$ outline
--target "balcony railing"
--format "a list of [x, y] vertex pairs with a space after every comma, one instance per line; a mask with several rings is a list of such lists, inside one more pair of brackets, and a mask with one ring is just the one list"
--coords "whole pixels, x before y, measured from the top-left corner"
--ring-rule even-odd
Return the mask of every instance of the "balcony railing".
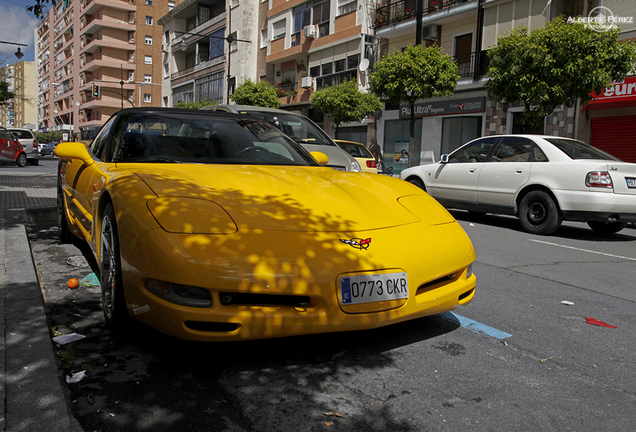
[[[416, 0], [399, 0], [388, 5], [377, 8], [374, 19], [373, 27], [377, 29], [386, 26], [409, 20], [415, 17], [416, 5]], [[435, 12], [442, 9], [446, 9], [470, 0], [421, 0], [424, 2], [423, 9], [423, 15]]]
[[[473, 53], [453, 57], [458, 66], [458, 75], [462, 78], [477, 78], [486, 74], [489, 66], [489, 59], [487, 55], [487, 51], [484, 50], [480, 52], [471, 52]], [[478, 58], [479, 62], [476, 62]]]

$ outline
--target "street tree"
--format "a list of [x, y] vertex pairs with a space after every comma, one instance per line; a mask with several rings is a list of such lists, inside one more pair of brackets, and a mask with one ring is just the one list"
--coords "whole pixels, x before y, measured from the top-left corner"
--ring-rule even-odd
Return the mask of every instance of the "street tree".
[[14, 93], [9, 91], [8, 89], [9, 85], [6, 81], [0, 81], [0, 103], [7, 101], [8, 101], [14, 98]]
[[237, 87], [235, 91], [229, 98], [238, 105], [245, 105], [275, 108], [279, 108], [280, 102], [276, 89], [272, 84], [264, 80], [255, 83], [249, 79], [248, 79]]
[[535, 126], [540, 126], [544, 117], [552, 113], [557, 106], [564, 104], [569, 107], [579, 98], [582, 102], [590, 102], [592, 92], [599, 94], [612, 82], [624, 79], [629, 71], [633, 70], [636, 60], [636, 51], [634, 42], [618, 43], [620, 29], [615, 29], [599, 32], [582, 23], [568, 23], [565, 18], [561, 17], [553, 20], [544, 27], [534, 29], [529, 32], [526, 27], [517, 27], [505, 36], [499, 38], [497, 45], [488, 51], [490, 62], [488, 73], [490, 78], [485, 84], [491, 97], [505, 106], [521, 100], [525, 105], [524, 119]]
[[207, 106], [213, 105], [217, 105], [219, 104], [215, 101], [211, 101], [191, 102], [182, 102], [184, 101], [174, 104], [174, 108], [196, 109], [200, 109]]
[[26, 7], [26, 10], [33, 13], [35, 17], [40, 19], [44, 18], [44, 14], [47, 7], [46, 5], [50, 2], [52, 7], [55, 7], [59, 0], [34, 0], [35, 4]]
[[327, 87], [313, 94], [311, 103], [311, 107], [319, 110], [329, 117], [335, 128], [335, 135], [337, 138], [339, 128], [342, 123], [355, 122], [360, 122], [367, 116], [382, 109], [382, 104], [379, 98], [375, 94], [363, 92], [359, 90], [356, 80], [349, 80], [334, 86]]
[[442, 53], [440, 47], [436, 45], [426, 48], [420, 45], [412, 45], [406, 47], [403, 52], [398, 50], [385, 56], [375, 64], [374, 69], [370, 76], [371, 91], [382, 99], [391, 101], [398, 104], [405, 103], [410, 107], [409, 142], [409, 167], [414, 164], [415, 140], [415, 102], [420, 99], [442, 96], [452, 95], [459, 79], [457, 63], [450, 56]]

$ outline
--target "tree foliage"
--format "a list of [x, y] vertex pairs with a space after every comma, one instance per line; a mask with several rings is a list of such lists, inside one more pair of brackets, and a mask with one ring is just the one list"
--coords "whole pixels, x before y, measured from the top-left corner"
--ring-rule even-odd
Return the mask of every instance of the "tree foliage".
[[415, 127], [415, 102], [420, 99], [449, 95], [453, 95], [459, 76], [457, 72], [458, 68], [451, 56], [442, 53], [440, 47], [436, 45], [426, 48], [420, 45], [407, 46], [403, 51], [396, 51], [384, 57], [374, 66], [374, 70], [370, 76], [371, 90], [383, 99], [390, 100], [395, 103], [407, 103], [410, 108], [410, 121], [409, 166], [413, 166], [415, 146], [415, 139], [414, 135]]
[[40, 19], [44, 18], [44, 14], [47, 3], [51, 3], [52, 7], [55, 7], [59, 0], [34, 0], [36, 4], [26, 7], [26, 10], [33, 13], [36, 18]]
[[270, 83], [264, 80], [255, 83], [248, 79], [238, 86], [235, 91], [230, 97], [231, 100], [237, 104], [242, 105], [259, 106], [273, 108], [279, 108], [280, 102], [276, 88]]
[[364, 117], [382, 109], [382, 104], [376, 94], [360, 92], [356, 80], [348, 80], [340, 84], [323, 89], [313, 94], [311, 103], [311, 107], [319, 110], [329, 117], [334, 124], [336, 129], [336, 137], [340, 125], [343, 123], [362, 121]]
[[215, 101], [203, 101], [199, 102], [179, 102], [175, 104], [174, 103], [174, 108], [196, 109], [200, 109], [207, 106], [213, 105], [217, 105], [219, 104]]
[[61, 142], [63, 137], [63, 131], [53, 131], [51, 132], [34, 132], [34, 135], [37, 141], [41, 143], [56, 142]]
[[584, 102], [591, 100], [590, 92], [601, 93], [605, 87], [613, 81], [624, 79], [636, 62], [636, 51], [634, 42], [618, 43], [620, 29], [614, 29], [604, 32], [595, 31], [581, 23], [567, 23], [565, 18], [561, 17], [552, 21], [546, 26], [528, 31], [527, 27], [517, 27], [506, 36], [498, 38], [498, 45], [489, 50], [490, 64], [488, 74], [490, 78], [486, 85], [491, 97], [504, 105], [520, 101], [525, 103], [525, 118], [535, 125], [539, 125], [544, 117], [552, 113], [555, 107], [563, 104], [570, 106], [579, 98]]
[[4, 102], [10, 100], [14, 98], [14, 93], [9, 91], [8, 89], [9, 85], [6, 81], [0, 81], [0, 102]]

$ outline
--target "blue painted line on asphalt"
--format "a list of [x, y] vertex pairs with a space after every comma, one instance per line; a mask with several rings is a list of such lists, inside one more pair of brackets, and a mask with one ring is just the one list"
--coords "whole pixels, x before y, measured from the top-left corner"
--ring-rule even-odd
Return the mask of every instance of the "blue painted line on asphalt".
[[499, 339], [504, 339], [512, 336], [512, 335], [494, 328], [478, 322], [466, 317], [450, 312], [439, 315], [441, 318], [446, 320], [460, 325], [463, 327], [478, 333], [482, 334]]

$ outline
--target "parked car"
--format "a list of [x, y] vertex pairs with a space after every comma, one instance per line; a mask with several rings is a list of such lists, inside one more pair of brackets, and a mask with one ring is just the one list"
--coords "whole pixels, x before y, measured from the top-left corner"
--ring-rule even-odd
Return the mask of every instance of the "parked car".
[[32, 165], [38, 165], [39, 163], [38, 145], [37, 140], [31, 130], [22, 128], [9, 128], [9, 131], [18, 139], [22, 146], [24, 151], [27, 156], [27, 162]]
[[50, 142], [46, 144], [45, 144], [41, 150], [40, 151], [40, 155], [43, 156], [55, 156], [55, 150], [56, 146], [60, 143], [54, 142]]
[[108, 325], [128, 329], [125, 322], [131, 316], [158, 330], [180, 338], [205, 341], [242, 340], [373, 328], [451, 310], [472, 300], [477, 277], [472, 273], [473, 245], [459, 223], [434, 199], [399, 179], [338, 171], [319, 166], [318, 159], [271, 124], [252, 117], [220, 112], [163, 108], [135, 108], [119, 111], [108, 120], [89, 147], [77, 142], [61, 142], [55, 151], [60, 159], [58, 175], [58, 216], [61, 239], [66, 242], [74, 235], [90, 244], [99, 268], [104, 316]]
[[406, 169], [401, 173], [401, 178], [422, 188], [448, 208], [463, 209], [478, 213], [491, 213], [517, 215], [524, 230], [536, 234], [550, 234], [555, 232], [564, 220], [586, 222], [595, 231], [602, 233], [615, 233], [625, 227], [627, 223], [636, 221], [636, 164], [623, 162], [611, 155], [581, 141], [553, 136], [525, 135], [504, 135], [478, 138], [464, 145], [449, 155], [442, 155], [440, 162]]
[[360, 165], [363, 172], [378, 173], [376, 160], [375, 159], [369, 150], [361, 143], [343, 140], [333, 140], [337, 145], [351, 155]]
[[19, 167], [24, 167], [27, 162], [27, 156], [21, 144], [9, 130], [3, 127], [0, 127], [0, 162], [5, 163], [15, 163]]
[[326, 154], [329, 159], [327, 166], [338, 170], [358, 172], [362, 171], [360, 164], [351, 156], [339, 147], [321, 128], [308, 118], [303, 115], [280, 109], [240, 105], [211, 105], [201, 109], [206, 110], [237, 113], [252, 116], [264, 120], [273, 125], [295, 140], [310, 152], [317, 151]]

